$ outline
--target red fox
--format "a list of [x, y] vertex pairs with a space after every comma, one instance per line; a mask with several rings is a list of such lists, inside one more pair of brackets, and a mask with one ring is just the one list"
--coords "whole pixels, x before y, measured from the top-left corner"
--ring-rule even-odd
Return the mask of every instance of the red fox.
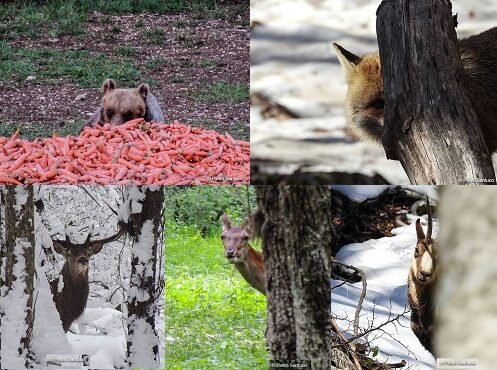
[[[381, 144], [383, 132], [384, 102], [384, 92], [379, 53], [373, 53], [360, 57], [346, 50], [338, 44], [333, 43], [339, 60], [345, 73], [348, 86], [346, 101], [346, 117], [347, 123], [361, 138]], [[487, 147], [490, 153], [497, 151], [497, 27], [459, 41], [459, 49], [464, 72], [462, 77], [474, 109], [478, 117]]]

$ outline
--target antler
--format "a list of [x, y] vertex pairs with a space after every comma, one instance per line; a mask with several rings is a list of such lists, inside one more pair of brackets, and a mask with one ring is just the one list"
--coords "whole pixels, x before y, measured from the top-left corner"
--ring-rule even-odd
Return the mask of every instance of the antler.
[[100, 244], [98, 243], [105, 244], [111, 242], [117, 239], [126, 231], [124, 222], [119, 221], [118, 226], [119, 226], [119, 230], [118, 231], [115, 235], [102, 239], [90, 241], [91, 232], [88, 236], [87, 239], [88, 240], [84, 243], [90, 243], [90, 245]]

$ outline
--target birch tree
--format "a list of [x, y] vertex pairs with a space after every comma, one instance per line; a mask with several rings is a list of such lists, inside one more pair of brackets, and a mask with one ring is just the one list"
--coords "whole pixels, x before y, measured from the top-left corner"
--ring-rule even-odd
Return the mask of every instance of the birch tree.
[[2, 368], [18, 368], [29, 367], [33, 360], [33, 355], [31, 349], [31, 339], [34, 317], [33, 293], [35, 264], [34, 257], [34, 219], [33, 186], [21, 186], [15, 187], [11, 186], [1, 188], [0, 230], [3, 230], [1, 254], [2, 261], [0, 278], [1, 294], [1, 336], [8, 339], [2, 345]]
[[131, 226], [133, 241], [131, 263], [131, 272], [127, 303], [128, 317], [127, 352], [128, 365], [132, 368], [137, 367], [157, 368], [160, 363], [159, 354], [159, 338], [155, 320], [161, 297], [159, 291], [159, 282], [163, 277], [161, 269], [162, 264], [157, 262], [162, 258], [162, 242], [164, 191], [162, 187], [153, 187], [139, 186], [129, 188], [126, 201], [120, 211], [120, 218]]

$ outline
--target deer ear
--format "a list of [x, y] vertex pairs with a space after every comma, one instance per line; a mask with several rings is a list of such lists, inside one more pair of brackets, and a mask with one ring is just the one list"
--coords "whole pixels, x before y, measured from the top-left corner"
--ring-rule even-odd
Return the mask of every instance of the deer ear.
[[64, 246], [61, 241], [57, 240], [52, 240], [54, 250], [59, 254], [60, 254], [64, 256], [66, 255], [66, 251]]
[[224, 214], [221, 217], [221, 222], [223, 230], [223, 231], [228, 230], [231, 228], [231, 224], [228, 215]]
[[99, 241], [98, 241], [91, 243], [89, 249], [88, 248], [90, 256], [98, 253], [101, 251], [104, 245], [105, 244]]
[[348, 51], [341, 46], [333, 42], [333, 45], [337, 54], [338, 59], [344, 71], [347, 75], [354, 71], [355, 71], [356, 67], [361, 60], [360, 57]]
[[251, 224], [251, 220], [249, 216], [246, 216], [244, 219], [243, 224], [242, 222], [241, 228], [247, 232], [250, 236]]
[[416, 224], [416, 229], [417, 237], [418, 241], [424, 241], [425, 239], [426, 238], [421, 225], [420, 219], [417, 219]]

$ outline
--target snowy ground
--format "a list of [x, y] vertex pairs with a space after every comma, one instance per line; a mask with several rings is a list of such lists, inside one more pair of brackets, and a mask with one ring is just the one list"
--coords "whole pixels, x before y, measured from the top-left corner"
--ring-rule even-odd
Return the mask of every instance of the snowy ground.
[[[122, 187], [85, 187], [95, 199], [92, 199], [82, 187], [68, 186], [66, 187], [41, 187], [45, 206], [42, 220], [35, 218], [36, 240], [36, 265], [39, 286], [35, 309], [35, 321], [33, 331], [33, 348], [41, 367], [51, 367], [60, 368], [60, 365], [46, 364], [47, 356], [56, 355], [89, 355], [91, 368], [102, 369], [125, 368], [127, 317], [120, 310], [126, 310], [126, 301], [128, 293], [130, 270], [130, 240], [113, 242], [105, 245], [101, 252], [91, 257], [89, 270], [90, 292], [86, 308], [82, 317], [75, 321], [67, 334], [63, 332], [62, 325], [54, 303], [46, 275], [47, 269], [51, 279], [59, 274], [64, 262], [64, 258], [56, 254], [57, 262], [54, 266], [49, 260], [42, 267], [39, 262], [46, 257], [40, 246], [51, 247], [50, 237], [60, 238], [67, 232], [73, 242], [81, 244], [92, 229], [92, 240], [105, 238], [115, 233], [118, 219], [105, 204], [106, 201], [114, 210], [118, 210], [118, 204], [122, 198]], [[159, 333], [161, 367], [164, 368], [165, 351], [164, 344], [164, 333], [165, 323], [163, 302], [161, 298], [159, 313], [156, 317], [156, 327]], [[2, 362], [7, 359], [2, 355]], [[70, 368], [67, 363], [63, 368]]]
[[[411, 225], [397, 228], [393, 230], [394, 236], [352, 244], [342, 247], [336, 257], [339, 261], [361, 268], [365, 273], [367, 282], [367, 292], [361, 313], [360, 327], [366, 328], [370, 326], [375, 327], [387, 321], [390, 315], [394, 316], [403, 313], [408, 304], [407, 299], [407, 278], [409, 266], [413, 256], [416, 240], [415, 221], [419, 216], [408, 214]], [[391, 362], [399, 362], [404, 359], [408, 364], [403, 368], [418, 369], [435, 369], [435, 360], [431, 354], [422, 347], [417, 338], [410, 329], [409, 313], [397, 323], [389, 324], [382, 328], [392, 336], [373, 331], [368, 338], [373, 346], [379, 346], [379, 360]], [[332, 295], [332, 312], [339, 318], [353, 318], [358, 300], [362, 290], [362, 283], [352, 284], [347, 283], [333, 290]], [[349, 186], [336, 189], [359, 201], [378, 194], [384, 187]], [[427, 194], [432, 198], [437, 199], [435, 189], [431, 187], [408, 187], [422, 194]], [[347, 320], [337, 320], [340, 327], [350, 335], [352, 331]], [[438, 234], [438, 221], [434, 220], [433, 237]], [[423, 215], [421, 219], [426, 232], [427, 216]], [[334, 286], [340, 285], [342, 281], [333, 281]]]
[[[343, 106], [346, 90], [345, 80], [331, 44], [336, 42], [358, 55], [377, 50], [375, 26], [378, 0], [251, 0], [251, 20], [263, 23], [251, 30], [251, 92], [263, 92], [272, 99], [299, 114], [302, 118], [280, 122], [272, 119], [263, 119], [258, 108], [251, 107], [251, 156], [256, 160], [269, 160], [279, 163], [277, 167], [267, 167], [266, 171], [289, 174], [299, 168], [309, 171], [334, 171], [357, 172], [367, 175], [380, 174], [393, 184], [407, 184], [408, 180], [400, 164], [386, 159], [383, 148], [352, 140], [344, 131], [345, 121]], [[458, 13], [458, 36], [463, 37], [480, 32], [497, 25], [497, 0], [464, 1], [453, 0], [453, 13]], [[497, 166], [497, 159], [494, 155], [494, 162]]]

